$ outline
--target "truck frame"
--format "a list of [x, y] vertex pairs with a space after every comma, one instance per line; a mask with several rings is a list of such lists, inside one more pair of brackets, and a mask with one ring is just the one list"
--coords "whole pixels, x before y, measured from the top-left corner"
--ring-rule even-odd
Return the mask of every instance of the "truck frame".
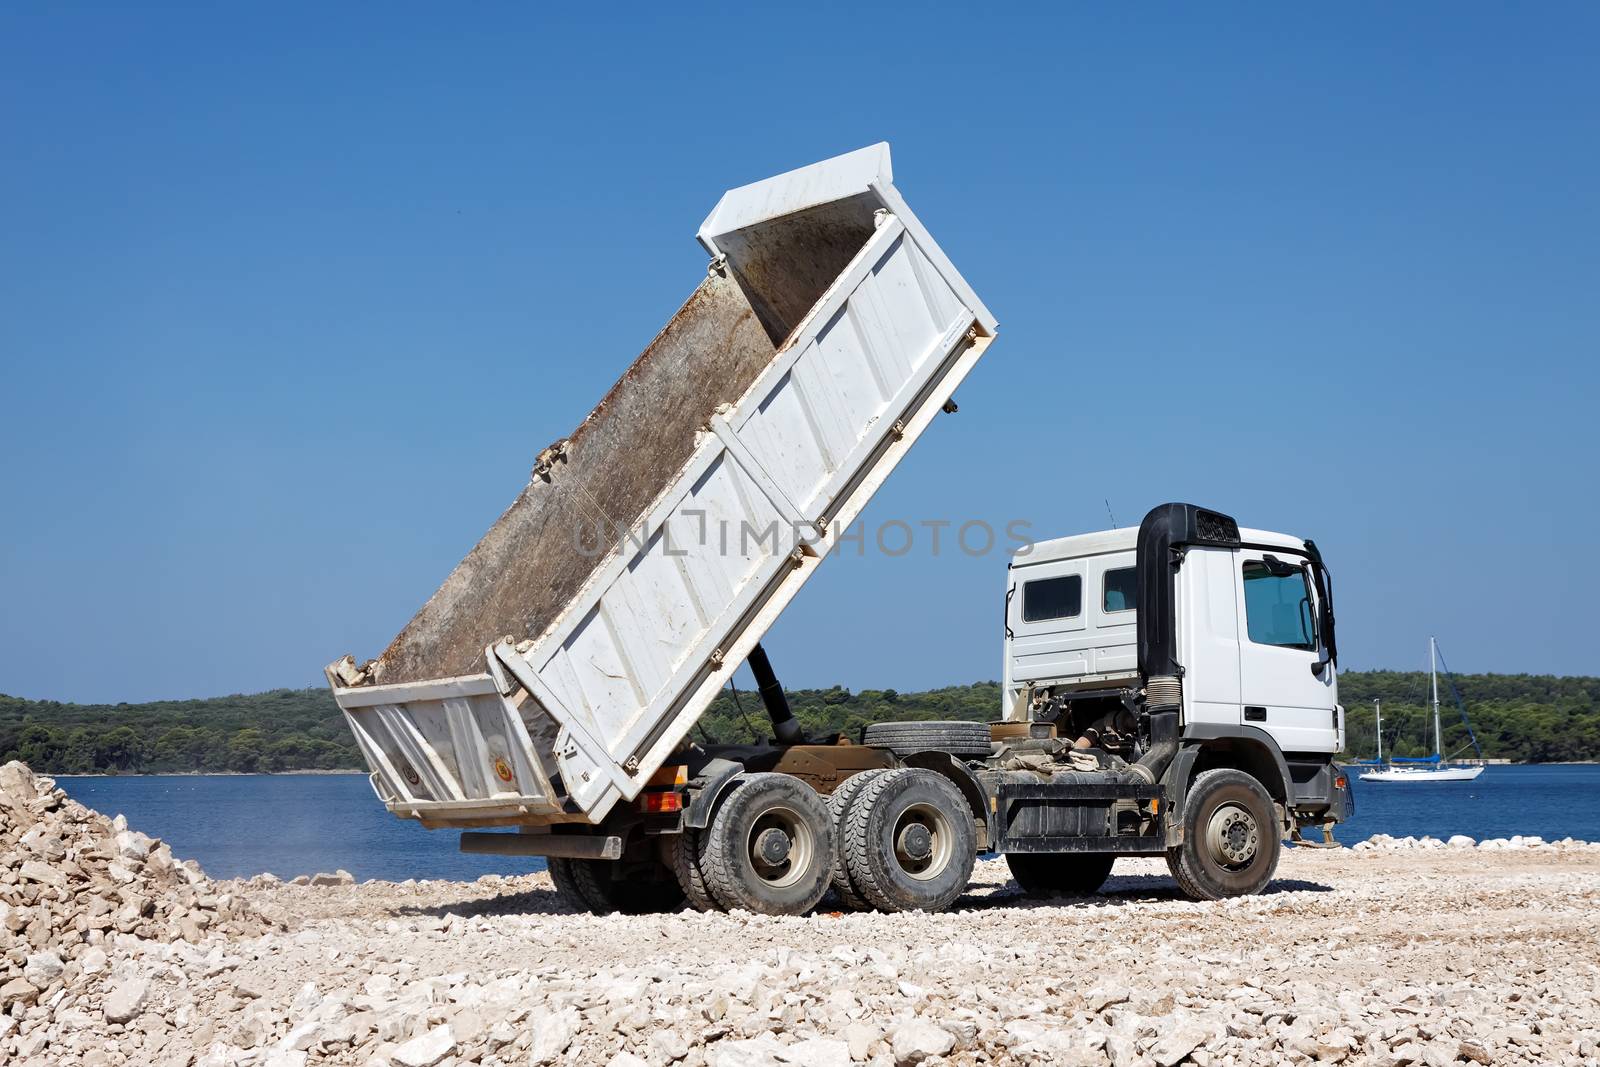
[[[342, 657], [326, 673], [388, 810], [432, 829], [459, 829], [464, 851], [546, 857], [558, 889], [590, 911], [737, 908], [771, 914], [803, 914], [831, 891], [841, 907], [937, 911], [960, 897], [979, 853], [1002, 853], [1027, 892], [1092, 892], [1120, 854], [1165, 855], [1183, 891], [1202, 898], [1258, 891], [1272, 877], [1282, 836], [1333, 824], [1349, 810], [1347, 780], [1331, 759], [1342, 741], [1330, 579], [1313, 542], [1241, 529], [1228, 516], [1183, 504], [1154, 508], [1139, 529], [1033, 545], [1012, 561], [1006, 604], [1006, 703], [996, 723], [877, 723], [856, 737], [803, 738], [760, 639], [938, 413], [955, 411], [952, 393], [993, 341], [998, 324], [895, 190], [884, 144], [727, 192], [697, 235], [711, 258], [706, 278], [580, 427], [537, 454], [528, 486], [379, 658]], [[693, 726], [740, 663], [749, 663], [774, 731], [770, 744], [723, 746], [692, 742]], [[1084, 588], [1111, 569], [1122, 573], [1097, 610], [1085, 611]]]

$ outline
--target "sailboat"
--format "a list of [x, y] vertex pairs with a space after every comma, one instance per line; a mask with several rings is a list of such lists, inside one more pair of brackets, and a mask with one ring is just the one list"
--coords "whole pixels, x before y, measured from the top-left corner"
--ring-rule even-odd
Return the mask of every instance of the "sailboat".
[[[1359, 780], [1381, 782], [1423, 782], [1472, 781], [1483, 773], [1484, 765], [1452, 764], [1445, 762], [1442, 752], [1442, 734], [1437, 669], [1439, 659], [1436, 639], [1430, 636], [1430, 668], [1434, 737], [1434, 753], [1425, 757], [1393, 757], [1386, 763], [1382, 755], [1381, 702], [1375, 701], [1378, 731], [1378, 755], [1372, 769], [1361, 772]], [[1474, 749], [1481, 753], [1468, 723], [1468, 730]], [[1463, 707], [1462, 716], [1465, 723], [1465, 712]]]

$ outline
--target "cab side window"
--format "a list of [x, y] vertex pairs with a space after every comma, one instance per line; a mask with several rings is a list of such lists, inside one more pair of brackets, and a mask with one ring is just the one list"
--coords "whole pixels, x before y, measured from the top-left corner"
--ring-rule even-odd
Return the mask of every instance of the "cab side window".
[[1104, 572], [1103, 610], [1107, 612], [1129, 611], [1137, 609], [1137, 568], [1123, 568]]
[[1024, 622], [1031, 623], [1078, 616], [1082, 610], [1082, 577], [1078, 575], [1066, 575], [1026, 582], [1023, 588], [1022, 618]]
[[1310, 590], [1305, 573], [1297, 567], [1289, 574], [1276, 573], [1264, 562], [1248, 561], [1243, 564], [1242, 573], [1248, 637], [1252, 642], [1313, 652], [1317, 647], [1317, 634]]

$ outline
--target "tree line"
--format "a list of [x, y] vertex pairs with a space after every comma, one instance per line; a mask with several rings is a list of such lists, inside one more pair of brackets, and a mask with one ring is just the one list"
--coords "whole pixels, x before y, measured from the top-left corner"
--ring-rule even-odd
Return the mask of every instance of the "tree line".
[[[274, 772], [317, 769], [363, 769], [363, 761], [331, 695], [324, 689], [282, 690], [197, 700], [108, 705], [82, 705], [0, 696], [0, 761], [20, 759], [42, 773]], [[1453, 678], [1485, 757], [1542, 762], [1600, 759], [1600, 678], [1523, 675], [1466, 675]], [[993, 720], [1000, 716], [1000, 686], [992, 681], [917, 692], [871, 689], [853, 692], [843, 686], [788, 691], [790, 703], [808, 736], [819, 737], [842, 733], [856, 739], [865, 725], [877, 721], [923, 719]], [[1341, 699], [1346, 708], [1347, 753], [1357, 759], [1375, 752], [1372, 699], [1383, 699], [1385, 751], [1400, 755], [1425, 755], [1433, 748], [1425, 672], [1367, 671], [1340, 675]], [[722, 691], [694, 729], [696, 740], [740, 744], [769, 737], [770, 727], [759, 697], [750, 691]], [[1440, 681], [1446, 754], [1472, 755], [1448, 682]]]

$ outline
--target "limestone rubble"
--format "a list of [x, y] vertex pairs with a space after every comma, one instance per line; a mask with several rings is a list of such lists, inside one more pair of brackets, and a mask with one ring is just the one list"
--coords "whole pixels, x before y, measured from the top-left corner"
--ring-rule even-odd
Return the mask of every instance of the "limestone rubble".
[[691, 913], [638, 917], [568, 914], [544, 874], [456, 882], [348, 883], [342, 878], [213, 882], [159, 844], [66, 799], [50, 783], [14, 763], [0, 769], [0, 932], [0, 1064], [282, 1067], [320, 1063], [404, 1067], [570, 1064], [741, 1067], [978, 1064], [1595, 1063], [1600, 1055], [1600, 846], [1518, 839], [1482, 844], [1378, 838], [1349, 850], [1288, 849], [1272, 889], [1258, 897], [1200, 904], [1180, 898], [1160, 861], [1124, 858], [1100, 897], [1040, 902], [1018, 896], [1002, 861], [983, 861], [955, 911], [940, 915], [819, 914], [793, 919]]

